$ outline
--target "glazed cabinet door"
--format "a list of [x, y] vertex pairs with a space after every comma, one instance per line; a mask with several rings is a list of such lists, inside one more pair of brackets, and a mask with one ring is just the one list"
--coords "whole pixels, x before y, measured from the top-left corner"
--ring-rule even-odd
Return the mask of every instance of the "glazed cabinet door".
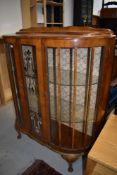
[[[89, 149], [93, 139], [95, 136], [98, 128], [98, 124], [101, 124], [104, 116], [104, 112], [108, 96], [109, 85], [111, 77], [112, 65], [113, 58], [109, 56], [113, 54], [110, 50], [111, 45], [113, 45], [113, 41], [99, 39], [99, 43], [97, 46], [97, 40], [93, 37], [92, 42], [85, 38], [80, 41], [76, 39], [71, 40], [53, 39], [43, 39], [43, 53], [45, 54], [44, 58], [46, 62], [47, 67], [46, 72], [48, 72], [47, 77], [49, 97], [48, 99], [49, 103], [50, 116], [49, 117], [51, 122], [50, 142], [51, 146], [58, 150], [62, 152], [71, 153], [76, 153], [85, 151]], [[108, 74], [106, 71], [108, 67]]]
[[46, 103], [45, 98], [47, 94], [45, 90], [44, 81], [43, 68], [42, 64], [43, 65], [41, 57], [41, 41], [34, 39], [29, 40], [25, 39], [19, 39], [7, 38], [6, 40], [6, 44], [8, 61], [10, 77], [12, 87], [12, 91], [13, 95], [17, 118], [16, 123], [16, 129], [19, 131], [24, 132], [33, 137], [40, 140], [43, 138], [43, 142], [48, 142], [49, 136], [49, 129], [48, 112], [46, 108]]
[[46, 98], [47, 93], [46, 92], [44, 81], [44, 73], [46, 73], [43, 66], [44, 65], [41, 52], [41, 40], [32, 38], [31, 40], [24, 38], [26, 39], [21, 38], [20, 40], [19, 38], [19, 49], [21, 65], [21, 71], [23, 75], [24, 87], [23, 91], [25, 92], [26, 102], [26, 106], [28, 114], [28, 120], [30, 120], [30, 133], [33, 137], [43, 141], [44, 142], [48, 142], [49, 136], [49, 124], [48, 109], [45, 107], [47, 106], [46, 103], [47, 103]]

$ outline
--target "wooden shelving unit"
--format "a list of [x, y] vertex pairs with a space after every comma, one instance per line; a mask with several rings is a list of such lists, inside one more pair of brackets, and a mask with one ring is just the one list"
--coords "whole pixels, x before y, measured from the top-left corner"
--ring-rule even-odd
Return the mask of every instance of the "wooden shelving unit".
[[23, 27], [25, 28], [30, 27], [43, 26], [47, 27], [48, 26], [63, 26], [63, 7], [64, 5], [63, 0], [30, 0], [21, 0], [22, 9], [22, 13]]
[[[47, 0], [45, 1], [47, 5], [59, 6], [63, 6], [63, 3], [59, 2], [51, 1], [53, 0], [49, 1]], [[37, 0], [37, 3], [43, 3], [43, 0]]]
[[0, 106], [2, 103], [2, 105], [7, 103], [8, 101], [12, 99], [12, 94], [10, 84], [8, 70], [7, 66], [6, 57], [4, 45], [3, 39], [1, 37], [0, 40]]

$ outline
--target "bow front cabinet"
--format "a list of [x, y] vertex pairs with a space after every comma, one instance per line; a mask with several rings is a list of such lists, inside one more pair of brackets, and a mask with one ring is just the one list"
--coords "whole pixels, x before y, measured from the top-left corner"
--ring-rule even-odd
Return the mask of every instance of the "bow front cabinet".
[[72, 167], [71, 163], [80, 155], [87, 154], [93, 143], [100, 131], [101, 127], [104, 123], [105, 119], [105, 112], [108, 99], [108, 95], [112, 69], [115, 39], [115, 37], [111, 31], [106, 29], [95, 29], [87, 27], [72, 27], [58, 28], [60, 27], [48, 28], [35, 28], [22, 30], [14, 35], [4, 36], [4, 39], [6, 46], [7, 57], [12, 90], [15, 108], [16, 110], [16, 125], [15, 125], [19, 138], [21, 132], [26, 134], [33, 139], [53, 150], [61, 154], [70, 164], [69, 171], [72, 171]]

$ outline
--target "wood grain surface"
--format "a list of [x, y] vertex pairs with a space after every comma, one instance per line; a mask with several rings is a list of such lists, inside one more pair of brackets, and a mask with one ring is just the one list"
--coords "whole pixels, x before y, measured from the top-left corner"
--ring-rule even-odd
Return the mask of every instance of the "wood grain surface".
[[89, 153], [88, 157], [98, 163], [117, 172], [117, 116], [111, 114], [106, 124], [98, 138], [93, 147]]

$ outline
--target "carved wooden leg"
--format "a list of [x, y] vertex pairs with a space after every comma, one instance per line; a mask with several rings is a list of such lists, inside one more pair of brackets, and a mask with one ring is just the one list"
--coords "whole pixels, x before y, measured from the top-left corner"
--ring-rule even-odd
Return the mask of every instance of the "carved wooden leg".
[[18, 129], [17, 132], [18, 136], [17, 134], [17, 139], [21, 139], [21, 133]]
[[17, 139], [21, 139], [21, 135], [20, 128], [17, 121], [15, 123], [15, 128], [17, 132]]
[[69, 165], [68, 170], [70, 172], [74, 171], [73, 170], [72, 163], [76, 161], [79, 157], [78, 155], [61, 155], [63, 159], [67, 161]]

